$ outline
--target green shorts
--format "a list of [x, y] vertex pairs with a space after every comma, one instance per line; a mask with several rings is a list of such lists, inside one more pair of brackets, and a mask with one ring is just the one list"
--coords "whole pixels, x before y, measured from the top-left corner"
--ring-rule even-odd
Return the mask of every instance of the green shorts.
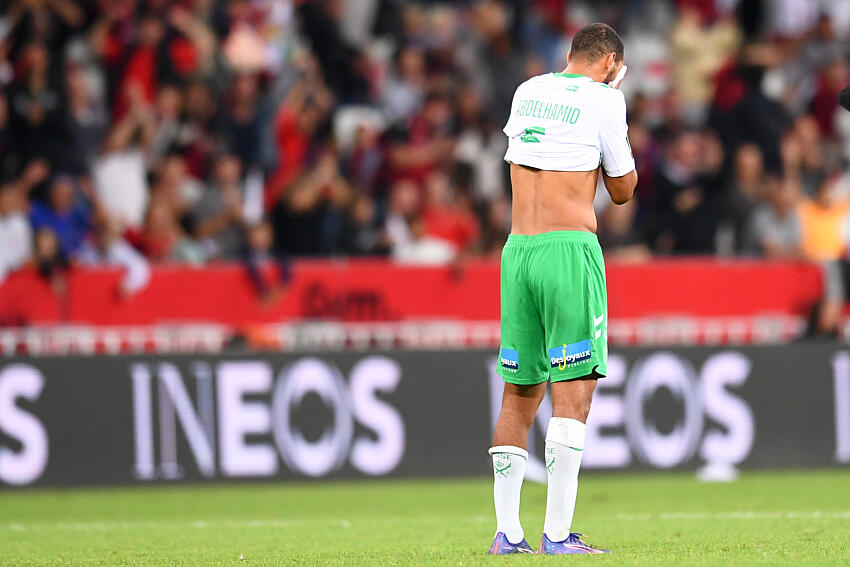
[[607, 297], [603, 256], [595, 233], [579, 231], [557, 231], [534, 235], [509, 235], [502, 253], [500, 278], [501, 286], [501, 346], [497, 370], [506, 382], [521, 385], [533, 385], [549, 380], [553, 382], [591, 376], [599, 377], [607, 375]]

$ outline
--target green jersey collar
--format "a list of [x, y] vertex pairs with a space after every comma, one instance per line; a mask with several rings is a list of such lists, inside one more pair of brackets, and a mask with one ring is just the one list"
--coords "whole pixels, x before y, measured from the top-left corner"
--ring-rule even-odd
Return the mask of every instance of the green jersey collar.
[[590, 80], [595, 83], [603, 86], [607, 88], [613, 88], [607, 84], [593, 81], [590, 77], [582, 74], [572, 73], [553, 73], [554, 76], [566, 78], [584, 78]]
[[553, 73], [555, 76], [567, 78], [586, 78], [590, 79], [586, 75], [574, 73]]

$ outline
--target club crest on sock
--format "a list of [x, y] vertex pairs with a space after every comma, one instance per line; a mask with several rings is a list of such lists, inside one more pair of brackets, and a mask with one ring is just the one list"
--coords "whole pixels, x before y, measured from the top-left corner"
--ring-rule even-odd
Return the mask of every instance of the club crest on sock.
[[503, 478], [508, 476], [512, 464], [510, 460], [499, 459], [497, 458], [494, 462], [494, 471], [496, 475]]

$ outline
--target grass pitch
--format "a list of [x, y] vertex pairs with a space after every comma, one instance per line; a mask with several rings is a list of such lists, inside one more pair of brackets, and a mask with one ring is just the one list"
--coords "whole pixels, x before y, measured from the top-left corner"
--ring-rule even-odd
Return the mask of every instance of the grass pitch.
[[[241, 566], [316, 565], [327, 566], [428, 565], [453, 566], [591, 562], [618, 566], [747, 565], [850, 565], [850, 470], [824, 472], [747, 474], [732, 484], [701, 484], [688, 474], [614, 476], [589, 473], [582, 476], [575, 528], [589, 534], [589, 542], [613, 549], [612, 555], [576, 557], [489, 557], [484, 554], [494, 533], [490, 478], [453, 481], [372, 481], [326, 484], [315, 483], [6, 492], [0, 494], [0, 566]], [[526, 483], [523, 494], [523, 521], [528, 539], [535, 549], [540, 538], [545, 502], [545, 486]]]

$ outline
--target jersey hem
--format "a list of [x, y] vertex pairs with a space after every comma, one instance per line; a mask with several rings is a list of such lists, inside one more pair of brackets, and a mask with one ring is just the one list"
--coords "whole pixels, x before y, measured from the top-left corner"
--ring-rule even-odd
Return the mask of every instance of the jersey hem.
[[504, 381], [516, 385], [534, 385], [546, 382], [549, 378], [548, 374], [545, 374], [538, 378], [521, 376], [519, 373], [511, 373], [503, 371], [500, 367], [497, 372]]
[[626, 169], [618, 170], [614, 172], [610, 172], [603, 167], [603, 169], [606, 175], [613, 178], [621, 177], [635, 170], [635, 166], [633, 164], [630, 169]]
[[603, 378], [607, 376], [607, 366], [598, 363], [595, 365], [590, 365], [591, 370], [589, 371], [585, 368], [574, 368], [562, 371], [561, 370], [557, 376], [552, 376], [550, 372], [549, 380], [553, 383], [563, 381], [567, 381], [582, 378], [593, 375], [597, 378]]
[[[506, 156], [504, 159], [505, 162], [547, 171], [570, 172], [591, 172], [596, 170], [599, 166], [577, 166], [582, 168], [572, 169], [565, 169], [557, 167], [553, 167], [548, 164], [544, 164], [536, 165], [532, 163], [522, 163], [510, 158]], [[611, 177], [617, 177], [619, 176], [609, 175]]]

